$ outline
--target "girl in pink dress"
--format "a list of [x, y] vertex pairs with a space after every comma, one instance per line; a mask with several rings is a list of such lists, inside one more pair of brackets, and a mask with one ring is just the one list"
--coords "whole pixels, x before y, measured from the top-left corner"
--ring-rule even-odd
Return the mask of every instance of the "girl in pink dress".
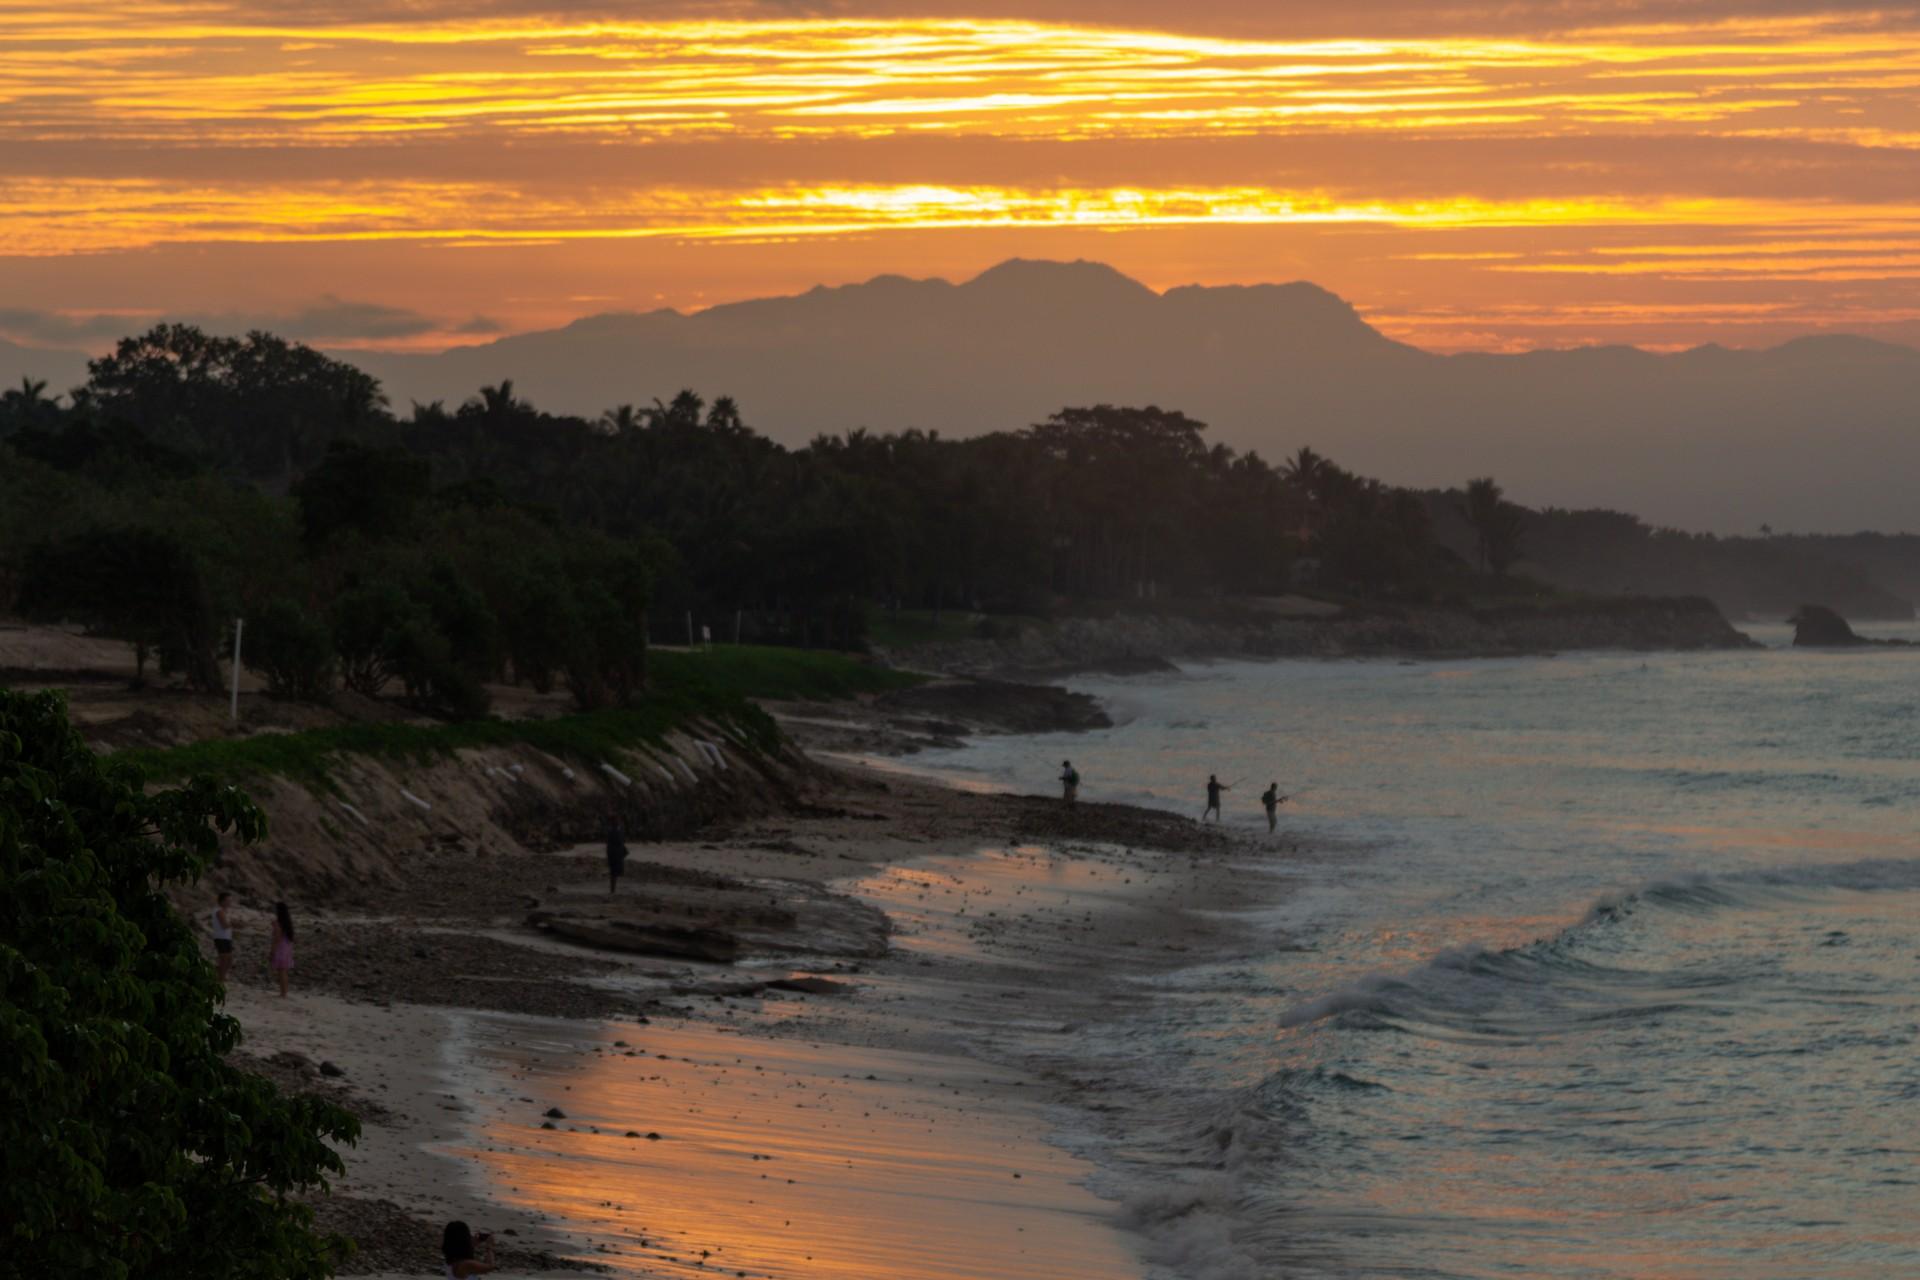
[[293, 966], [294, 929], [287, 904], [282, 901], [276, 903], [270, 948], [269, 965], [277, 980], [281, 997], [286, 997], [288, 992], [289, 973]]

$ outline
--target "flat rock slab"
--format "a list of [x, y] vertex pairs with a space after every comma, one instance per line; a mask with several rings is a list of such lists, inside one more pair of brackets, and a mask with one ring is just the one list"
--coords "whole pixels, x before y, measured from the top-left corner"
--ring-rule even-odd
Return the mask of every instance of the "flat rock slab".
[[525, 920], [529, 926], [574, 943], [605, 950], [728, 963], [737, 959], [741, 949], [737, 938], [727, 931], [656, 920], [600, 914], [594, 915], [536, 909]]
[[525, 917], [528, 926], [578, 944], [599, 949], [729, 963], [749, 955], [807, 954], [872, 959], [886, 954], [891, 924], [881, 910], [808, 881], [770, 879], [703, 884], [664, 883], [641, 880], [608, 899], [589, 894], [564, 894], [542, 902]]

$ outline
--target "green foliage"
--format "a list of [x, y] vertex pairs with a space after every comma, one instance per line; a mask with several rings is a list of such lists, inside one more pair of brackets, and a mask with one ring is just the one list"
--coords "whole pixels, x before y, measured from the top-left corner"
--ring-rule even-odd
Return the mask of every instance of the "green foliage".
[[1462, 513], [1475, 532], [1477, 554], [1483, 568], [1496, 575], [1503, 575], [1519, 557], [1526, 516], [1524, 509], [1505, 499], [1500, 487], [1490, 476], [1470, 480], [1466, 487]]
[[29, 616], [55, 621], [77, 621], [135, 647], [139, 677], [143, 679], [148, 653], [158, 651], [164, 669], [182, 669], [195, 689], [218, 691], [221, 682], [216, 658], [218, 629], [198, 561], [177, 534], [142, 527], [98, 527], [34, 547], [27, 558], [19, 602]]
[[430, 492], [430, 467], [425, 460], [400, 448], [375, 448], [355, 442], [335, 440], [319, 465], [293, 486], [300, 508], [304, 536], [309, 546], [319, 546], [344, 531], [353, 531], [374, 540], [400, 536], [410, 530], [416, 513]]
[[269, 694], [279, 697], [306, 700], [324, 700], [332, 684], [334, 668], [333, 634], [325, 622], [292, 600], [280, 596], [258, 610], [245, 629], [242, 642], [245, 664], [266, 674]]
[[655, 742], [698, 719], [721, 724], [742, 744], [763, 752], [778, 749], [782, 737], [772, 719], [749, 699], [831, 699], [908, 687], [925, 681], [924, 676], [885, 669], [837, 654], [747, 646], [721, 646], [710, 652], [655, 651], [649, 658], [650, 680], [644, 697], [631, 707], [605, 709], [546, 720], [480, 720], [448, 724], [360, 723], [299, 733], [211, 739], [165, 750], [128, 750], [115, 757], [158, 781], [190, 776], [236, 781], [263, 775], [283, 776], [323, 790], [340, 756], [355, 755], [422, 763], [468, 748], [523, 745], [591, 764], [616, 758], [627, 749]]
[[80, 393], [81, 406], [102, 419], [127, 421], [158, 441], [213, 459], [221, 468], [253, 477], [291, 477], [317, 463], [333, 439], [358, 433], [384, 420], [379, 382], [353, 366], [266, 333], [252, 332], [243, 339], [211, 336], [189, 325], [168, 324], [122, 340], [111, 354], [89, 363], [90, 379]]
[[84, 419], [62, 427], [57, 418], [42, 411], [33, 425], [24, 427], [11, 436], [10, 443], [20, 454], [67, 473], [80, 474], [109, 483], [122, 484], [161, 477], [178, 478], [193, 474], [199, 468], [193, 458], [183, 451], [164, 445], [132, 423], [117, 419], [102, 422]]
[[541, 572], [530, 568], [517, 577], [511, 605], [501, 617], [503, 637], [514, 678], [543, 695], [553, 690], [556, 673], [565, 665], [572, 640], [578, 628], [572, 592], [566, 582], [554, 571]]
[[377, 697], [395, 674], [406, 650], [415, 643], [407, 638], [414, 629], [430, 629], [430, 621], [402, 587], [390, 581], [380, 580], [350, 586], [336, 598], [331, 613], [331, 628], [346, 687], [367, 697]]
[[244, 1280], [264, 1276], [311, 1280], [328, 1275], [339, 1243], [315, 1235], [310, 1211], [288, 1197], [343, 1170], [328, 1141], [353, 1141], [359, 1129], [351, 1115], [313, 1098], [288, 1098], [227, 1062], [240, 1028], [219, 1010], [222, 990], [188, 925], [172, 910], [161, 890], [196, 879], [212, 861], [221, 831], [249, 840], [263, 835], [263, 817], [239, 792], [203, 779], [149, 796], [125, 766], [101, 762], [70, 728], [58, 697], [0, 693], [0, 1063], [0, 1276], [8, 1280], [70, 1275], [119, 1280]]
[[629, 705], [638, 694], [647, 672], [647, 633], [646, 612], [651, 574], [643, 554], [600, 539], [576, 551], [567, 562], [567, 588], [570, 598], [564, 616], [566, 628], [563, 664], [568, 686], [583, 711], [607, 704]]
[[491, 676], [500, 663], [499, 629], [493, 612], [478, 590], [450, 564], [443, 561], [433, 564], [420, 579], [412, 594], [423, 603], [435, 629], [445, 638], [447, 659], [458, 671], [477, 682]]
[[47, 382], [23, 376], [18, 386], [0, 392], [0, 440], [20, 431], [51, 427], [58, 424], [60, 413], [57, 396], [47, 396]]

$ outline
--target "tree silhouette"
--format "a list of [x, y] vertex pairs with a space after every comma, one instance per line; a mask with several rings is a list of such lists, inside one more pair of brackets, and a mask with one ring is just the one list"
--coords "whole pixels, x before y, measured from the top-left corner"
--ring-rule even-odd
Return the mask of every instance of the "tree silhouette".
[[1505, 500], [1502, 489], [1490, 476], [1468, 481], [1461, 511], [1475, 532], [1477, 556], [1483, 569], [1502, 576], [1519, 556], [1525, 516], [1524, 509]]

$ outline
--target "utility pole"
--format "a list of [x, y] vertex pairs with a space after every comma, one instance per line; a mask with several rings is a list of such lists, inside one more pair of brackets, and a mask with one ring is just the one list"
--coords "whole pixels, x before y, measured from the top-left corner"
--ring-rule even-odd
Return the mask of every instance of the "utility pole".
[[232, 723], [237, 726], [240, 677], [242, 666], [242, 637], [245, 619], [236, 617], [234, 626], [234, 630], [230, 716]]

